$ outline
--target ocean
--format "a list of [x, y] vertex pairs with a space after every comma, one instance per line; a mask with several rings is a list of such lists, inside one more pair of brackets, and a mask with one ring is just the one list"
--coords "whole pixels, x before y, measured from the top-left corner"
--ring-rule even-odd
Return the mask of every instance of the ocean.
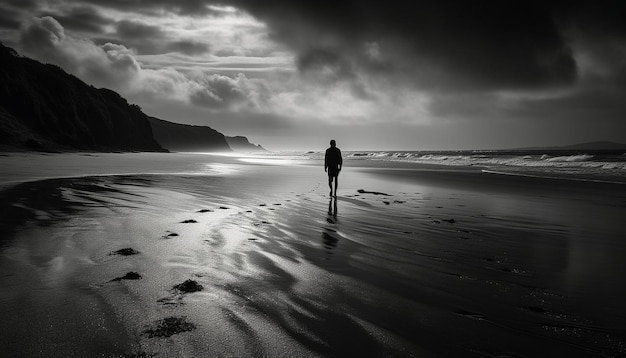
[[[450, 167], [475, 167], [487, 173], [582, 181], [593, 181], [626, 184], [626, 153], [622, 150], [508, 150], [475, 150], [453, 151], [399, 151], [343, 151], [344, 159], [353, 162], [351, 166], [376, 166], [410, 168], [419, 165], [428, 165]], [[290, 158], [303, 161], [316, 160], [323, 160], [324, 151], [308, 152], [278, 152], [269, 154], [269, 156]]]

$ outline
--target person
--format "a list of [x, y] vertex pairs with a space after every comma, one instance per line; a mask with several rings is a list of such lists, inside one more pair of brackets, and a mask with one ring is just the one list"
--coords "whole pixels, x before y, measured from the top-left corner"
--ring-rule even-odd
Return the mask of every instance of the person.
[[330, 196], [333, 196], [333, 180], [335, 184], [334, 196], [336, 197], [337, 193], [338, 181], [338, 175], [342, 168], [342, 158], [340, 149], [336, 147], [336, 143], [335, 140], [330, 140], [330, 148], [326, 149], [324, 162], [325, 170], [328, 175], [330, 191]]

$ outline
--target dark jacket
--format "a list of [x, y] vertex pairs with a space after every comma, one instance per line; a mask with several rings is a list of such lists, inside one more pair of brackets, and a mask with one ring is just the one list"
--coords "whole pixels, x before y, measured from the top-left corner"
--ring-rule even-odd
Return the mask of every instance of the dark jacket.
[[333, 170], [341, 169], [342, 165], [342, 158], [340, 149], [336, 147], [331, 147], [326, 150], [325, 155], [325, 160], [324, 162], [325, 170], [329, 169]]

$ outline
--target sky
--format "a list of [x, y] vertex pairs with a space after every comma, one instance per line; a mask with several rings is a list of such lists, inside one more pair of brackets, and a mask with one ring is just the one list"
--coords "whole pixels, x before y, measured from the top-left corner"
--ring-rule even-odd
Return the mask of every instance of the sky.
[[325, 148], [332, 137], [343, 150], [380, 150], [493, 149], [561, 145], [604, 140], [626, 143], [626, 4], [622, 1], [513, 1], [291, 0], [0, 0], [0, 41], [28, 57], [58, 65], [91, 85], [113, 89], [140, 106], [146, 114], [173, 122], [209, 126], [227, 135], [243, 135], [271, 150], [319, 150]]

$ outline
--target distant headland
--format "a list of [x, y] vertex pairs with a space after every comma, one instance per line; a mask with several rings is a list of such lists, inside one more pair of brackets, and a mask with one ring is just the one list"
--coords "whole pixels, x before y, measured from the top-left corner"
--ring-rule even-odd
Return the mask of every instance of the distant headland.
[[562, 146], [555, 146], [533, 147], [515, 148], [512, 150], [626, 150], [626, 144], [607, 141], [595, 141]]

